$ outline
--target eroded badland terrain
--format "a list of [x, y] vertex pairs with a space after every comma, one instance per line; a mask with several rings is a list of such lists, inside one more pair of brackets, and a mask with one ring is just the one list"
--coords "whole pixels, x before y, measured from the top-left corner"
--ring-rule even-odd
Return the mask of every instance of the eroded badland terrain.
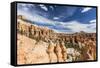
[[77, 32], [72, 34], [62, 33], [57, 33], [53, 31], [53, 30], [46, 27], [39, 26], [34, 24], [30, 23], [30, 21], [26, 20], [24, 16], [19, 15], [17, 19], [17, 64], [30, 64], [45, 63], [49, 63], [64, 62], [81, 61], [96, 60], [96, 33], [88, 33], [81, 31], [82, 32]]

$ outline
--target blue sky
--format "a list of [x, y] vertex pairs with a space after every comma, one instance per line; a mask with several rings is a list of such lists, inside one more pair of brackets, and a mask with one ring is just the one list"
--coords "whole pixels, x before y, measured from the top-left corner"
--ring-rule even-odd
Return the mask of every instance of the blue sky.
[[64, 33], [71, 33], [83, 31], [91, 33], [89, 32], [96, 32], [96, 8], [90, 7], [83, 7], [67, 6], [52, 5], [38, 4], [32, 4], [18, 3], [17, 6], [17, 15], [23, 15], [27, 18], [25, 19], [32, 21], [32, 23], [40, 26], [44, 26], [54, 30], [55, 32]]

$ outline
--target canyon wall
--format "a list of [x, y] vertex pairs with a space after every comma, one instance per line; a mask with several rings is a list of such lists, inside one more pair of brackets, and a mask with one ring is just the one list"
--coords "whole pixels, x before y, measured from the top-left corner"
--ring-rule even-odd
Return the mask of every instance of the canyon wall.
[[18, 63], [19, 64], [28, 64], [45, 63], [49, 63], [64, 62], [81, 61], [96, 60], [96, 33], [86, 33], [82, 31], [78, 33], [79, 32], [71, 34], [57, 33], [51, 29], [47, 28], [49, 27], [44, 27], [33, 24], [31, 24], [35, 22], [31, 22], [27, 20], [26, 19], [24, 16], [19, 15], [17, 18], [17, 42], [18, 40], [17, 44], [18, 48], [17, 46], [18, 51], [17, 49], [18, 56], [17, 54], [18, 60], [17, 59]]

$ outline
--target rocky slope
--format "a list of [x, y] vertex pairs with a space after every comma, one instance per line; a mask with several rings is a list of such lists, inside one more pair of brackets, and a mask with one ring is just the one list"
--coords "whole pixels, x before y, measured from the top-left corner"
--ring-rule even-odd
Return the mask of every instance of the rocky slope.
[[17, 48], [18, 52], [17, 50], [18, 61], [17, 59], [19, 65], [20, 64], [27, 64], [40, 63], [48, 63], [49, 61], [49, 57], [47, 53], [47, 50], [48, 44], [42, 41], [37, 42], [36, 40], [29, 38], [23, 35], [18, 34]]

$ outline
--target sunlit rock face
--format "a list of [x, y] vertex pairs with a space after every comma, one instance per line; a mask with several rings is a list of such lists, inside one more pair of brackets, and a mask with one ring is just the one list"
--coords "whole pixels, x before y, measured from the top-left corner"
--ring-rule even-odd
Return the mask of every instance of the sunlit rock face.
[[18, 45], [17, 43], [18, 48], [17, 46], [18, 50], [17, 48], [18, 52], [17, 50], [18, 54], [17, 52], [18, 56], [17, 54], [18, 60], [18, 64], [30, 64], [43, 63], [48, 63], [49, 61], [49, 57], [47, 52], [46, 52], [48, 44], [42, 41], [39, 41], [37, 44], [37, 41], [29, 38], [23, 35], [18, 34]]
[[78, 33], [68, 34], [61, 33], [57, 33], [51, 29], [33, 24], [29, 21], [27, 21], [25, 17], [20, 15], [19, 15], [17, 19], [17, 60], [19, 65], [22, 64], [29, 64], [46, 63], [51, 63], [64, 62], [81, 61], [96, 60], [96, 33], [87, 33], [82, 31]]

